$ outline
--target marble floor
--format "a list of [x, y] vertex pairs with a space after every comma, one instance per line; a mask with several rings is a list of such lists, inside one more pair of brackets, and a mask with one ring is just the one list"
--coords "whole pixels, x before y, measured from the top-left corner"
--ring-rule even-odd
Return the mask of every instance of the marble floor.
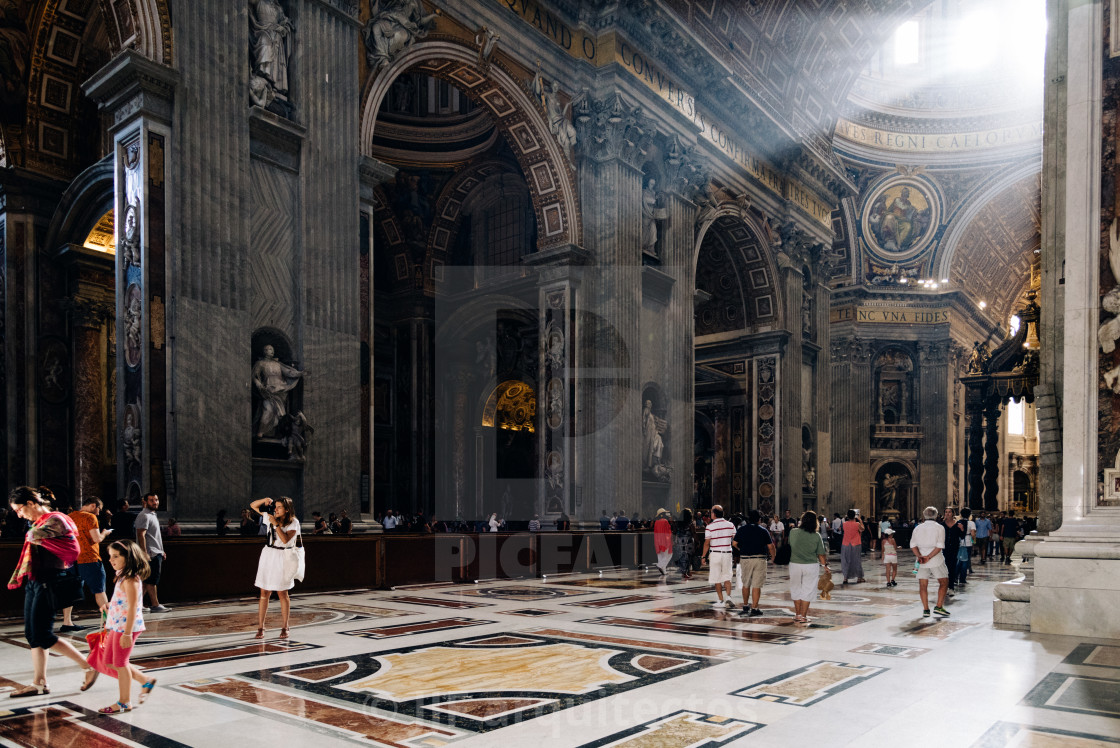
[[176, 606], [172, 613], [154, 617], [132, 660], [159, 680], [151, 700], [131, 713], [104, 717], [95, 710], [116, 700], [116, 682], [104, 676], [89, 692], [79, 693], [80, 673], [68, 660], [51, 657], [50, 696], [13, 700], [2, 696], [31, 675], [20, 620], [0, 620], [0, 746], [235, 746], [385, 746], [419, 748], [442, 746], [621, 746], [651, 748], [757, 745], [786, 746], [1120, 746], [1120, 641], [1093, 641], [996, 629], [992, 624], [993, 584], [1013, 576], [1010, 566], [982, 565], [966, 588], [951, 599], [946, 620], [923, 619], [912, 574], [902, 573], [897, 588], [885, 587], [881, 564], [865, 557], [868, 583], [835, 588], [831, 600], [814, 602], [809, 625], [795, 625], [785, 569], [771, 566], [758, 618], [742, 618], [740, 609], [714, 610], [705, 572], [689, 582], [651, 570], [606, 569], [597, 574], [313, 595], [294, 594], [292, 640], [254, 641], [255, 599]]

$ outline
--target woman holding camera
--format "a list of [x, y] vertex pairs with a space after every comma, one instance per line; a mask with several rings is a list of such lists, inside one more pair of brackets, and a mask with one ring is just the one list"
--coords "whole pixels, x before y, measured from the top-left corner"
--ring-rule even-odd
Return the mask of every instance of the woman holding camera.
[[294, 586], [295, 580], [285, 563], [287, 549], [295, 548], [300, 534], [300, 523], [294, 514], [292, 498], [284, 497], [275, 500], [266, 497], [253, 502], [250, 506], [268, 526], [268, 541], [261, 554], [255, 584], [260, 590], [258, 609], [258, 626], [255, 639], [264, 639], [266, 613], [272, 592], [276, 592], [281, 606], [282, 624], [279, 639], [289, 639], [290, 596], [288, 591]]

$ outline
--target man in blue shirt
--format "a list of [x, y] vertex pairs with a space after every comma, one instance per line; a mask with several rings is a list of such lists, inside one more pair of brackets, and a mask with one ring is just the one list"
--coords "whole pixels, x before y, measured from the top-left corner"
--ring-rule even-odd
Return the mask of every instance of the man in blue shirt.
[[628, 528], [630, 520], [625, 514], [624, 511], [620, 510], [616, 522], [616, 529], [619, 531], [626, 531]]
[[980, 517], [975, 521], [976, 529], [976, 541], [979, 551], [980, 559], [979, 563], [985, 564], [987, 559], [988, 545], [992, 527], [992, 524], [986, 513], [982, 513]]
[[599, 522], [601, 531], [607, 531], [610, 526], [610, 516], [609, 518], [605, 510], [603, 510]]

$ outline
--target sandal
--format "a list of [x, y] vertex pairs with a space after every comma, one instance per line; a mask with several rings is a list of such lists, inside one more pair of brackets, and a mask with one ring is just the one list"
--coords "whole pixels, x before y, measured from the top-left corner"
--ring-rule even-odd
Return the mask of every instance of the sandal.
[[97, 680], [100, 672], [91, 667], [85, 669], [85, 674], [83, 683], [80, 688], [80, 691], [84, 692], [93, 686]]
[[17, 698], [33, 696], [45, 695], [50, 693], [49, 687], [45, 683], [41, 684], [30, 684], [14, 691], [9, 694], [10, 698]]
[[289, 629], [287, 627], [283, 627], [280, 631], [279, 638], [283, 640], [289, 639], [290, 635]]
[[118, 701], [115, 704], [98, 710], [99, 714], [116, 714], [129, 712], [133, 709], [130, 703]]
[[157, 683], [157, 679], [153, 679], [148, 682], [143, 684], [140, 689], [139, 702], [140, 704], [144, 704], [154, 689]]
[[254, 639], [261, 640], [265, 638], [264, 634], [265, 630], [264, 628], [258, 628]]

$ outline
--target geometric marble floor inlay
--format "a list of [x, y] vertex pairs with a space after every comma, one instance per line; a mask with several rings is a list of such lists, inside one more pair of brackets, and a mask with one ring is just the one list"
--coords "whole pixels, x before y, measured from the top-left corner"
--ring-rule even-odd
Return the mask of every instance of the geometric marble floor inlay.
[[[0, 746], [88, 748], [355, 748], [431, 748], [456, 745], [498, 748], [804, 746], [942, 748], [946, 746], [1080, 748], [1120, 748], [1120, 642], [997, 629], [991, 622], [995, 582], [1013, 577], [1013, 569], [991, 566], [946, 601], [951, 619], [922, 619], [915, 579], [903, 573], [896, 588], [886, 588], [882, 563], [868, 555], [862, 560], [867, 584], [836, 588], [830, 601], [813, 601], [809, 625], [793, 625], [787, 567], [768, 567], [757, 618], [743, 617], [740, 590], [732, 591], [733, 608], [715, 609], [705, 572], [686, 582], [674, 567], [663, 578], [653, 569], [609, 568], [597, 573], [369, 590], [292, 594], [292, 640], [279, 640], [279, 606], [271, 605], [265, 639], [256, 641], [257, 598], [236, 597], [199, 603], [166, 599], [173, 612], [151, 617], [132, 660], [160, 679], [149, 701], [129, 714], [109, 716], [95, 712], [116, 699], [117, 683], [105, 676], [89, 691], [80, 693], [81, 671], [64, 657], [50, 656], [50, 695], [10, 701], [7, 693], [33, 678], [21, 617], [0, 620]], [[87, 602], [74, 611], [82, 623], [95, 623], [98, 615]], [[912, 567], [913, 555], [900, 548], [900, 567]], [[84, 652], [84, 631], [69, 636]]]
[[1081, 644], [1063, 660], [1063, 664], [1067, 664], [1107, 668], [1120, 669], [1120, 646], [1116, 646], [1093, 644]]
[[847, 651], [853, 653], [871, 654], [890, 657], [909, 659], [915, 658], [932, 651], [928, 649], [898, 645], [869, 643]]
[[998, 722], [974, 744], [972, 748], [1112, 748], [1120, 744], [1120, 734], [1110, 736], [1098, 735], [1052, 728], [1006, 722]]
[[623, 730], [595, 741], [583, 744], [580, 748], [667, 748], [678, 746], [692, 748], [713, 748], [724, 745], [764, 726], [758, 723], [688, 711], [682, 711]]
[[1120, 680], [1096, 676], [1069, 675], [1062, 673], [1050, 673], [1024, 698], [1022, 703], [1039, 708], [1120, 718]]
[[734, 692], [732, 695], [805, 707], [827, 698], [884, 672], [886, 668], [856, 665], [838, 662], [823, 661], [781, 674]]
[[[650, 655], [645, 649], [591, 641], [573, 641], [520, 632], [466, 638], [433, 645], [420, 645], [375, 653], [240, 673], [239, 681], [260, 683], [262, 688], [293, 689], [306, 698], [343, 702], [359, 707], [462, 730], [486, 731], [713, 666], [719, 659], [684, 653]], [[183, 685], [189, 691], [214, 694], [215, 685], [206, 680]]]
[[704, 624], [697, 624], [672, 621], [654, 621], [613, 616], [606, 616], [598, 618], [581, 620], [580, 623], [674, 633], [689, 634], [705, 637], [714, 637], [746, 642], [756, 642], [783, 645], [788, 645], [810, 638], [805, 636], [778, 632], [749, 630]]

